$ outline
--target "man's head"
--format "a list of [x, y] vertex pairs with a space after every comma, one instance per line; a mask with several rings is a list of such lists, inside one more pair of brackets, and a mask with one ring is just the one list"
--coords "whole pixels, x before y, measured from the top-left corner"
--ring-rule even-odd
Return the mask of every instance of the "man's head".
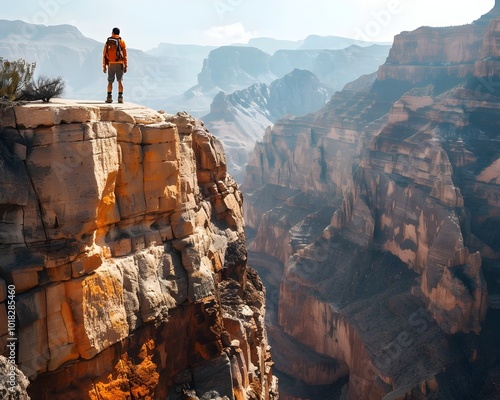
[[114, 29], [113, 27], [112, 33], [116, 35], [119, 35], [120, 33], [120, 29], [116, 27]]

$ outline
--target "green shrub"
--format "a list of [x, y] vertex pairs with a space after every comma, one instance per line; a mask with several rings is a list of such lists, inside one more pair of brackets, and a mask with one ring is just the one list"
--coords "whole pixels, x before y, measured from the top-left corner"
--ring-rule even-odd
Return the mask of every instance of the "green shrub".
[[41, 100], [44, 102], [49, 102], [51, 98], [60, 96], [64, 91], [65, 85], [63, 79], [60, 77], [53, 79], [43, 76], [38, 77], [35, 82], [33, 79], [36, 63], [30, 63], [22, 59], [15, 61], [8, 61], [0, 56], [0, 106], [6, 106], [18, 101], [34, 101]]
[[23, 59], [20, 59], [16, 61], [9, 61], [0, 57], [0, 99], [10, 101], [18, 100], [21, 93], [29, 83], [32, 80], [36, 64], [34, 63], [29, 63]]

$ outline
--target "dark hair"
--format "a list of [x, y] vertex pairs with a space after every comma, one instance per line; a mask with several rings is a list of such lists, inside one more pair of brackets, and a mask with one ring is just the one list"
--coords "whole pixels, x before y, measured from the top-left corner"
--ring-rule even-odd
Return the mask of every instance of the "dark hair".
[[119, 35], [120, 33], [120, 29], [116, 27], [114, 29], [113, 27], [112, 33], [116, 35]]

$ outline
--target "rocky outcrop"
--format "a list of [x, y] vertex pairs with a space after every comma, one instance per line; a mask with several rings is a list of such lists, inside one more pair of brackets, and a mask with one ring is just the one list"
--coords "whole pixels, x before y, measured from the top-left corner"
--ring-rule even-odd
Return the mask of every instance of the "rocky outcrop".
[[[224, 153], [220, 142], [208, 133], [201, 122], [184, 113], [171, 115], [130, 104], [117, 106], [64, 101], [45, 105], [33, 104], [4, 109], [1, 114], [0, 153], [1, 164], [0, 229], [1, 286], [15, 289], [17, 364], [31, 381], [28, 391], [33, 399], [82, 398], [96, 399], [109, 398], [196, 398], [212, 391], [231, 399], [273, 399], [277, 392], [264, 323], [264, 289], [258, 277], [247, 265], [241, 194], [236, 183], [227, 173]], [[6, 293], [3, 289], [0, 307], [1, 326], [7, 326]], [[1, 353], [6, 352], [7, 332], [2, 330], [0, 341]]]
[[[500, 206], [498, 131], [498, 91], [487, 84], [497, 79], [493, 40], [497, 30], [496, 8], [470, 26], [451, 28], [423, 28], [397, 37], [386, 64], [380, 68], [376, 81], [367, 76], [336, 95], [322, 110], [305, 116], [284, 118], [268, 129], [262, 142], [258, 143], [248, 167], [245, 182], [245, 220], [253, 238], [250, 246], [253, 263], [265, 280], [268, 291], [275, 294], [267, 300], [276, 317], [268, 319], [271, 343], [286, 339], [293, 349], [276, 359], [276, 369], [282, 376], [281, 397], [287, 399], [476, 398], [497, 393], [489, 381], [500, 359], [489, 339], [499, 334], [497, 306], [500, 278], [498, 241]], [[307, 374], [299, 365], [309, 365]], [[290, 385], [294, 378], [302, 384]]]

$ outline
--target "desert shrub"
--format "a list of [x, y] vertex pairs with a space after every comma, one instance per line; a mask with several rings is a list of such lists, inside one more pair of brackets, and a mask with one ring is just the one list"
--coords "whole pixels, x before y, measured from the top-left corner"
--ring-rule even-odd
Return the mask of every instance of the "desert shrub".
[[34, 80], [33, 77], [36, 65], [35, 63], [30, 63], [22, 59], [14, 61], [10, 61], [0, 57], [0, 106], [7, 106], [19, 101], [34, 101], [41, 100], [47, 103], [51, 98], [60, 96], [64, 91], [65, 85], [63, 79], [59, 77], [52, 79], [45, 76], [41, 76]]
[[7, 101], [14, 101], [18, 99], [25, 88], [32, 80], [36, 64], [34, 63], [30, 63], [22, 59], [15, 61], [9, 61], [0, 57], [0, 99]]
[[32, 101], [41, 100], [44, 102], [49, 102], [51, 98], [60, 96], [64, 91], [65, 85], [62, 77], [58, 77], [54, 79], [51, 79], [45, 76], [39, 76], [36, 81], [32, 81], [28, 83], [24, 89], [23, 89], [19, 98], [21, 100]]

